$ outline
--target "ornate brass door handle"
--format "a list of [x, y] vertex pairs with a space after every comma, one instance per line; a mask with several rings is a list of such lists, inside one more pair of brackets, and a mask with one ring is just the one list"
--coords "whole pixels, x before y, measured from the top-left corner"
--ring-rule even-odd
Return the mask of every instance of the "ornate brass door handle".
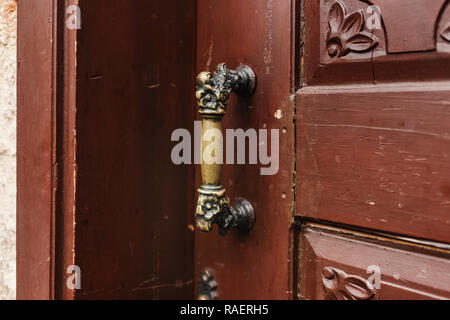
[[226, 112], [227, 103], [232, 90], [243, 96], [252, 96], [256, 86], [256, 79], [255, 74], [249, 66], [241, 66], [234, 70], [227, 69], [226, 64], [219, 64], [215, 73], [203, 72], [198, 75], [196, 95], [199, 111], [202, 116], [202, 162], [201, 166], [202, 184], [198, 190], [199, 194], [196, 212], [196, 225], [202, 231], [208, 232], [212, 230], [212, 223], [218, 224], [220, 235], [225, 235], [228, 230], [236, 228], [243, 231], [250, 231], [255, 223], [255, 213], [251, 204], [246, 199], [238, 199], [234, 205], [230, 207], [230, 200], [225, 194], [225, 189], [222, 185], [221, 178], [222, 164], [208, 160], [209, 144], [215, 143], [216, 150], [223, 150], [223, 140], [211, 142], [209, 133], [222, 129], [221, 121]]

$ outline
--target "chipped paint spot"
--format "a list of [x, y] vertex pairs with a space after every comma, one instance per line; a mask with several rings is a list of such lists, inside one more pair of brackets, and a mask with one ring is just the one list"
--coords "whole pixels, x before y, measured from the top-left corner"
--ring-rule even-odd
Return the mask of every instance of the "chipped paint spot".
[[269, 0], [267, 4], [267, 9], [265, 13], [265, 29], [264, 52], [264, 58], [265, 72], [268, 76], [271, 72], [273, 40], [272, 27], [273, 29], [273, 0]]
[[160, 87], [160, 83], [156, 83], [156, 84], [147, 85], [147, 87], [151, 89], [158, 88]]
[[274, 116], [275, 118], [280, 120], [282, 117], [282, 111], [283, 110], [279, 109], [275, 112]]
[[214, 47], [214, 41], [212, 37], [211, 36], [210, 43], [208, 51], [208, 58], [206, 64], [206, 70], [209, 71], [210, 71], [211, 64], [212, 62], [212, 58]]

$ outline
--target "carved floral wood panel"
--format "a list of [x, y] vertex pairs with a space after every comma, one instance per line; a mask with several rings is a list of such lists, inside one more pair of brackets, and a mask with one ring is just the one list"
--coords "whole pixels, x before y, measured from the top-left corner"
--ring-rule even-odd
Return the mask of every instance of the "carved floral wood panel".
[[327, 46], [329, 57], [339, 57], [347, 55], [350, 52], [358, 53], [367, 51], [375, 47], [378, 43], [378, 38], [374, 35], [368, 32], [364, 31], [364, 14], [362, 10], [357, 10], [347, 14], [345, 8], [340, 1], [336, 1], [330, 9], [328, 19], [329, 29], [327, 37]]
[[[337, 59], [369, 59], [380, 56], [392, 54], [416, 52], [441, 51], [450, 52], [450, 12], [448, 0], [399, 0], [395, 1], [389, 0], [322, 0], [320, 10], [322, 45], [322, 62], [332, 63]], [[402, 16], [399, 18], [399, 6], [402, 10]]]
[[304, 64], [301, 73], [302, 82], [309, 85], [325, 84], [364, 83], [439, 80], [448, 79], [450, 72], [450, 0], [318, 0], [316, 1], [304, 1], [302, 26], [303, 36], [302, 56]]
[[450, 259], [450, 253], [449, 246], [439, 248], [411, 242], [391, 239], [378, 235], [370, 235], [334, 227], [316, 225], [307, 223], [301, 227], [298, 241], [299, 245], [298, 294], [296, 298], [308, 300], [399, 300], [408, 299], [414, 300], [443, 299], [449, 299]]
[[336, 268], [330, 267], [325, 267], [322, 271], [322, 281], [323, 287], [326, 293], [326, 300], [370, 300], [375, 299], [376, 291], [373, 285], [367, 280], [359, 276], [348, 274], [345, 272]]

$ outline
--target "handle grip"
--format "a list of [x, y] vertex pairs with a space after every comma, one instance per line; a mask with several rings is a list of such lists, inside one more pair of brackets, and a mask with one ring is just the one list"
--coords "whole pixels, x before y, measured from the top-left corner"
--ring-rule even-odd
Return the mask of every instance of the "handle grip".
[[255, 223], [255, 213], [251, 204], [246, 199], [239, 199], [232, 207], [221, 182], [222, 165], [209, 158], [210, 144], [214, 142], [215, 150], [223, 150], [223, 140], [211, 142], [210, 132], [222, 131], [222, 119], [225, 114], [230, 95], [233, 91], [243, 96], [251, 96], [256, 89], [256, 75], [250, 67], [243, 65], [234, 70], [228, 69], [224, 63], [218, 65], [216, 73], [202, 72], [197, 77], [197, 86], [196, 95], [199, 112], [202, 116], [202, 162], [201, 166], [202, 184], [198, 190], [199, 194], [195, 217], [197, 228], [205, 232], [210, 232], [213, 224], [218, 224], [220, 235], [226, 235], [228, 230], [235, 228], [245, 231], [250, 231]]

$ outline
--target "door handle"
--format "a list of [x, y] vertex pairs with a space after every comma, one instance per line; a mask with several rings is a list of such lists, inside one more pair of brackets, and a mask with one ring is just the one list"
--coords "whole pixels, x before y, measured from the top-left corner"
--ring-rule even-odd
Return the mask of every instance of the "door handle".
[[218, 284], [215, 280], [214, 270], [208, 268], [204, 270], [203, 270], [198, 281], [198, 293], [197, 300], [216, 300], [218, 296], [217, 293]]
[[[250, 67], [243, 65], [234, 70], [228, 69], [225, 64], [219, 64], [215, 73], [201, 72], [197, 77], [196, 97], [199, 111], [202, 117], [202, 156], [201, 167], [202, 183], [198, 191], [198, 199], [195, 216], [198, 229], [205, 232], [211, 232], [213, 223], [218, 225], [220, 235], [225, 235], [229, 229], [236, 229], [247, 232], [251, 230], [255, 222], [255, 212], [250, 202], [244, 199], [238, 199], [232, 207], [221, 182], [222, 164], [210, 159], [209, 154], [211, 141], [210, 132], [222, 131], [222, 119], [225, 114], [230, 95], [233, 91], [242, 96], [250, 97], [256, 89], [256, 77], [254, 72]], [[214, 141], [215, 151], [224, 149], [222, 138]]]

